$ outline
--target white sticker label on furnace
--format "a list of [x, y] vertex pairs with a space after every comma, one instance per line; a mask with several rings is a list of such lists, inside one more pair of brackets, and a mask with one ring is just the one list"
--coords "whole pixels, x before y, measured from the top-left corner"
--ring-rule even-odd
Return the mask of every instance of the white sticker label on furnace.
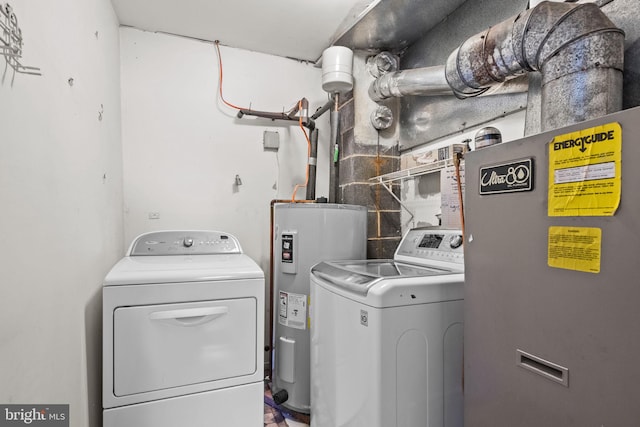
[[614, 161], [600, 164], [591, 165], [554, 170], [554, 184], [559, 184], [579, 182], [607, 179], [613, 179], [616, 175], [616, 166]]
[[306, 329], [307, 319], [307, 295], [290, 293], [281, 291], [279, 294], [279, 323], [282, 325], [297, 329]]

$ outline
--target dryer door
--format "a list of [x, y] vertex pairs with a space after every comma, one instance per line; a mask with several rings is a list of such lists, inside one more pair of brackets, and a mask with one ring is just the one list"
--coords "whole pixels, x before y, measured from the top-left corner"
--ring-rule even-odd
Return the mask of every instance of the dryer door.
[[256, 351], [256, 301], [253, 297], [200, 302], [122, 307], [116, 309], [113, 316], [114, 338], [114, 395], [123, 396], [253, 374], [257, 370]]

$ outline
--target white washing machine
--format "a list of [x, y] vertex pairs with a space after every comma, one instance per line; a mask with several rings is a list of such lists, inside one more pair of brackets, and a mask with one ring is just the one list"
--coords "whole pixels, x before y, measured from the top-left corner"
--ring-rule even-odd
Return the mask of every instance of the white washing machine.
[[464, 265], [461, 232], [456, 230], [412, 229], [405, 235], [392, 260], [330, 261], [317, 264], [311, 271], [311, 427], [463, 427], [463, 305]]
[[103, 427], [209, 427], [216, 425], [239, 427], [263, 426], [263, 410], [264, 274], [257, 264], [243, 253], [238, 240], [230, 234], [216, 231], [160, 231], [141, 235], [132, 244], [124, 258], [117, 263], [105, 278], [103, 292]]

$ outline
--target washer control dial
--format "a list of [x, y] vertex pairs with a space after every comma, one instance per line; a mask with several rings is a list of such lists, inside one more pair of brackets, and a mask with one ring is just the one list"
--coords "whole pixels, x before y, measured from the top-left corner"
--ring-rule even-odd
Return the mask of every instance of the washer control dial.
[[454, 249], [455, 249], [461, 246], [463, 242], [463, 239], [461, 235], [453, 235], [455, 236], [451, 236], [449, 243], [451, 248]]
[[140, 235], [134, 242], [127, 253], [128, 256], [196, 255], [235, 254], [243, 254], [242, 250], [238, 241], [235, 237], [230, 234], [224, 232], [203, 230], [166, 230], [164, 231], [151, 232]]

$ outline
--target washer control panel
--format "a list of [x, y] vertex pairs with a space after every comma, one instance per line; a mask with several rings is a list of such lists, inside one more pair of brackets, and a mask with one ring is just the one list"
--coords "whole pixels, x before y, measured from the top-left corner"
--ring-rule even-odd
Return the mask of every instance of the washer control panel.
[[173, 231], [162, 231], [152, 232], [140, 235], [133, 243], [130, 248], [128, 254], [130, 256], [152, 256], [175, 255], [201, 255], [224, 254], [240, 254], [242, 251], [238, 240], [232, 235], [228, 233], [213, 231], [177, 230]]
[[443, 261], [456, 263], [460, 264], [464, 263], [463, 244], [463, 238], [461, 230], [424, 228], [418, 228], [409, 230], [401, 242], [396, 252], [396, 256], [410, 257], [418, 259]]

